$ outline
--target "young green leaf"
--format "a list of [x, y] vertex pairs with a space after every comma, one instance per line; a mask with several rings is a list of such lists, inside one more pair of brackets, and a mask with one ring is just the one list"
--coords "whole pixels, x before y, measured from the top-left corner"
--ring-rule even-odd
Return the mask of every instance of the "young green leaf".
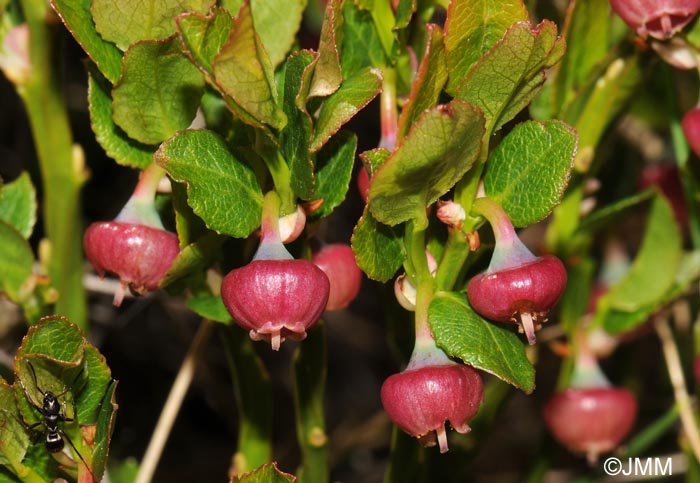
[[100, 481], [105, 471], [107, 463], [107, 457], [109, 450], [109, 445], [113, 431], [118, 407], [115, 396], [117, 381], [112, 380], [106, 389], [103, 396], [97, 417], [94, 445], [92, 451], [92, 472], [98, 481]]
[[417, 8], [416, 0], [399, 0], [398, 6], [396, 10], [396, 24], [394, 28], [395, 30], [399, 29], [403, 29], [409, 26], [411, 19]]
[[358, 265], [369, 278], [382, 282], [390, 280], [403, 263], [405, 256], [402, 240], [403, 232], [403, 227], [389, 227], [378, 222], [372, 215], [367, 206], [354, 229], [351, 241], [353, 251]]
[[176, 1], [164, 0], [92, 0], [91, 11], [97, 32], [106, 40], [115, 43], [121, 50], [126, 50], [130, 45], [143, 40], [162, 40], [172, 35], [176, 31], [175, 18], [179, 13], [190, 12], [206, 13], [215, 2], [214, 0], [180, 0]]
[[122, 59], [122, 53], [116, 45], [102, 38], [97, 31], [91, 13], [92, 0], [51, 0], [51, 4], [67, 28], [106, 78], [113, 84], [117, 82], [119, 78]]
[[172, 265], [160, 283], [160, 287], [165, 287], [178, 280], [198, 271], [204, 271], [212, 263], [219, 252], [225, 240], [221, 235], [209, 232], [197, 240], [184, 246], [173, 262]]
[[552, 120], [541, 123], [534, 121], [528, 121], [516, 126], [494, 150], [488, 162], [484, 179], [484, 187], [487, 195], [497, 201], [509, 215], [514, 226], [521, 227], [535, 223], [546, 217], [559, 202], [568, 184], [577, 144], [577, 136], [575, 130], [561, 121]]
[[287, 53], [295, 42], [295, 38], [301, 24], [303, 12], [306, 4], [306, 0], [251, 0], [251, 7], [256, 31], [269, 56], [271, 64], [275, 69], [285, 58]]
[[310, 200], [314, 195], [314, 164], [309, 149], [312, 126], [312, 120], [305, 107], [305, 99], [303, 90], [305, 73], [312, 69], [316, 58], [315, 54], [311, 51], [302, 50], [291, 55], [287, 61], [285, 74], [283, 108], [289, 122], [280, 135], [280, 148], [290, 170], [292, 187], [299, 198]]
[[0, 220], [0, 245], [2, 248], [0, 251], [0, 292], [4, 292], [13, 302], [21, 302], [20, 298], [24, 295], [22, 290], [23, 286], [32, 275], [34, 259], [34, 256], [30, 246], [25, 238], [12, 226], [4, 221]]
[[209, 320], [227, 324], [231, 323], [232, 319], [230, 314], [224, 305], [221, 296], [207, 295], [200, 295], [186, 300], [185, 305], [200, 316]]
[[188, 188], [188, 202], [196, 214], [214, 231], [236, 237], [246, 237], [259, 226], [262, 209], [262, 191], [252, 170], [233, 156], [222, 139], [213, 132], [205, 130], [188, 130], [180, 133], [161, 145], [154, 157], [155, 161], [166, 169], [173, 179], [186, 184]]
[[387, 1], [363, 0], [356, 0], [355, 2], [361, 10], [368, 10], [374, 22], [377, 34], [384, 50], [385, 55], [389, 59], [393, 59], [395, 54], [396, 40], [394, 32], [395, 23], [395, 19], [391, 4]]
[[330, 0], [327, 4], [318, 47], [318, 61], [314, 70], [308, 97], [325, 97], [335, 92], [339, 87], [343, 79], [340, 58], [340, 49], [343, 42], [343, 23], [342, 6], [343, 0]]
[[455, 98], [469, 102], [483, 111], [486, 119], [487, 132], [491, 133], [513, 118], [526, 106], [539, 91], [545, 80], [545, 70], [560, 60], [564, 52], [565, 44], [557, 36], [557, 25], [547, 20], [535, 26], [526, 21], [515, 23], [487, 54], [471, 68], [456, 92]]
[[222, 8], [213, 8], [206, 16], [192, 12], [185, 13], [176, 18], [177, 28], [186, 50], [186, 54], [190, 57], [192, 61], [202, 69], [204, 73], [213, 76], [213, 63], [216, 56], [225, 44], [233, 28], [233, 19], [228, 11]]
[[273, 462], [259, 467], [252, 471], [241, 476], [237, 476], [233, 478], [232, 483], [295, 483], [297, 479], [292, 475], [280, 471], [277, 467], [275, 462]]
[[579, 92], [583, 86], [592, 76], [594, 68], [609, 54], [611, 33], [610, 22], [597, 14], [609, 7], [609, 0], [588, 0], [590, 1], [572, 3], [567, 12], [564, 35], [567, 45], [567, 52], [558, 65], [554, 68], [551, 94], [550, 99], [552, 105], [550, 111], [557, 114], [561, 112], [562, 108]]
[[[644, 314], [666, 302], [665, 296], [672, 287], [676, 279], [682, 255], [682, 237], [669, 203], [660, 193], [653, 202], [641, 248], [637, 254], [631, 267], [622, 280], [599, 299], [595, 323], [603, 323], [606, 330], [611, 333], [615, 333], [630, 329], [645, 320], [637, 316], [625, 317], [625, 314], [634, 315], [635, 311]], [[613, 311], [620, 313], [621, 317], [611, 317]]]
[[502, 38], [508, 28], [516, 22], [528, 19], [528, 13], [522, 0], [471, 0], [469, 1], [452, 1], [449, 5], [445, 27], [445, 43], [447, 68], [449, 72], [449, 81], [446, 89], [448, 93], [453, 94], [461, 83], [462, 79], [479, 60], [487, 52]]
[[359, 71], [350, 78], [344, 80], [339, 89], [325, 100], [318, 117], [310, 147], [311, 152], [316, 152], [346, 123], [361, 110], [381, 91], [382, 79], [380, 72], [372, 68], [366, 68]]
[[376, 148], [365, 152], [364, 152], [359, 155], [364, 167], [368, 172], [371, 178], [388, 158], [392, 154], [386, 148]]
[[182, 54], [180, 42], [173, 37], [163, 41], [145, 41], [132, 45], [125, 54], [121, 78], [113, 90], [113, 120], [132, 138], [144, 144], [157, 144], [190, 125], [195, 116], [204, 89], [204, 79], [202, 73]]
[[312, 220], [328, 216], [344, 201], [351, 179], [357, 145], [357, 136], [349, 132], [341, 131], [326, 144], [317, 155], [317, 163], [319, 167], [316, 176], [317, 183], [314, 195], [314, 199], [323, 199], [321, 206], [308, 217]]
[[606, 131], [610, 123], [630, 100], [642, 79], [642, 66], [637, 55], [626, 58], [617, 58], [610, 63], [601, 77], [592, 76], [589, 82], [569, 104], [561, 115], [561, 118], [576, 128], [579, 134], [579, 154], [575, 163], [577, 171], [586, 172], [589, 166], [601, 137]]
[[492, 374], [527, 393], [531, 393], [535, 386], [535, 372], [532, 364], [528, 361], [523, 344], [515, 334], [484, 319], [474, 312], [463, 295], [445, 292], [436, 295], [429, 308], [429, 321], [432, 333], [438, 346], [451, 356], [459, 358], [467, 364]]
[[478, 157], [483, 133], [483, 115], [467, 103], [453, 101], [426, 111], [414, 125], [408, 135], [373, 176], [369, 192], [369, 207], [378, 221], [390, 225], [395, 225], [415, 217], [419, 210], [424, 209], [452, 188], [470, 168]]
[[25, 239], [29, 239], [33, 231], [36, 220], [37, 203], [36, 198], [36, 192], [28, 172], [23, 172], [20, 176], [13, 181], [3, 185], [0, 189], [0, 219], [6, 222], [17, 230]]
[[425, 52], [412, 87], [409, 100], [402, 110], [398, 123], [398, 131], [397, 138], [399, 142], [409, 131], [411, 127], [425, 110], [435, 105], [447, 80], [447, 73], [445, 61], [445, 52], [442, 32], [437, 25], [429, 24], [427, 28], [428, 32], [428, 39]]
[[347, 79], [363, 69], [370, 67], [378, 68], [387, 65], [386, 56], [373, 19], [368, 11], [362, 10], [352, 1], [344, 1], [343, 6], [343, 37], [341, 53], [341, 64], [343, 77]]
[[277, 104], [277, 91], [273, 75], [273, 68], [267, 53], [255, 29], [252, 15], [248, 4], [244, 4], [235, 20], [234, 27], [221, 51], [215, 57], [213, 68], [217, 85], [243, 109], [255, 119], [276, 129], [281, 129], [286, 125], [287, 121], [285, 114]]
[[107, 81], [95, 68], [88, 67], [89, 72], [88, 81], [88, 105], [91, 124], [96, 139], [108, 156], [115, 160], [118, 164], [135, 168], [144, 169], [152, 163], [155, 147], [143, 144], [131, 138], [114, 122], [111, 93], [111, 87]]

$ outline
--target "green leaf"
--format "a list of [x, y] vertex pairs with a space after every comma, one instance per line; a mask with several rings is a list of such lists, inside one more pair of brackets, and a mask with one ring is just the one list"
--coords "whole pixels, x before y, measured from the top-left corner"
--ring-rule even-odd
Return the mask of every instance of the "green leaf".
[[395, 29], [402, 29], [408, 27], [411, 19], [413, 15], [417, 8], [416, 0], [400, 0], [396, 12], [396, 24]]
[[239, 11], [243, 4], [244, 4], [245, 0], [219, 0], [218, 3], [221, 7], [225, 9], [233, 15], [235, 16]]
[[246, 237], [259, 226], [262, 209], [262, 192], [253, 172], [250, 168], [239, 161], [231, 154], [223, 140], [213, 132], [205, 130], [188, 130], [180, 133], [161, 145], [154, 157], [157, 163], [164, 167], [173, 179], [186, 184], [188, 188], [188, 202], [196, 214], [214, 231], [236, 237]]
[[29, 239], [33, 231], [36, 220], [37, 203], [36, 198], [36, 193], [28, 172], [24, 172], [11, 183], [4, 184], [0, 189], [0, 219], [6, 222], [17, 230], [25, 239]]
[[287, 122], [286, 116], [277, 104], [277, 93], [273, 75], [273, 68], [267, 53], [254, 27], [249, 5], [245, 3], [236, 18], [234, 26], [225, 45], [215, 58], [213, 68], [217, 85], [252, 117], [277, 129], [283, 128]]
[[403, 227], [389, 227], [378, 222], [372, 215], [367, 206], [353, 231], [351, 243], [358, 265], [369, 278], [383, 283], [391, 279], [403, 263], [405, 256], [402, 240], [403, 232]]
[[528, 13], [522, 0], [471, 0], [467, 1], [452, 1], [449, 5], [445, 27], [445, 42], [447, 67], [450, 73], [447, 90], [450, 94], [454, 94], [463, 78], [476, 63], [502, 38], [508, 28], [516, 22], [528, 19]]
[[11, 468], [22, 461], [30, 444], [30, 440], [29, 435], [20, 422], [20, 415], [16, 405], [13, 388], [4, 382], [0, 384], [0, 466], [7, 466]]
[[113, 84], [117, 82], [119, 78], [122, 59], [122, 53], [113, 43], [106, 41], [98, 33], [94, 24], [91, 11], [92, 0], [51, 0], [51, 4], [67, 28], [106, 78]]
[[302, 16], [307, 0], [251, 0], [251, 7], [256, 31], [260, 38], [271, 61], [273, 68], [282, 62], [293, 45], [302, 20]]
[[324, 97], [334, 93], [339, 87], [343, 79], [340, 58], [340, 48], [343, 42], [343, 23], [342, 6], [343, 0], [332, 0], [327, 3], [319, 41], [318, 54], [318, 61], [314, 70], [309, 91], [309, 97], [319, 96]]
[[311, 136], [312, 124], [311, 118], [305, 107], [305, 99], [303, 95], [303, 85], [305, 73], [312, 67], [316, 57], [313, 52], [302, 50], [291, 55], [287, 62], [284, 83], [284, 95], [283, 108], [289, 122], [280, 134], [280, 148], [290, 170], [292, 187], [299, 198], [310, 200], [314, 195], [314, 164], [309, 151], [309, 141]]
[[86, 375], [81, 369], [86, 341], [80, 329], [62, 316], [49, 316], [41, 319], [29, 330], [16, 354], [14, 371], [19, 384], [15, 383], [15, 395], [23, 420], [30, 425], [44, 421], [38, 409], [42, 407], [44, 392], [59, 394], [66, 392], [64, 400], [73, 402], [66, 405], [66, 418], [77, 419], [75, 399], [82, 389]]
[[338, 90], [326, 99], [319, 114], [310, 146], [311, 152], [316, 152], [347, 122], [370, 102], [381, 91], [382, 75], [374, 68], [365, 68], [343, 82]]
[[529, 394], [535, 389], [535, 369], [526, 357], [524, 345], [515, 334], [484, 319], [474, 312], [464, 296], [453, 293], [438, 293], [431, 303], [429, 310], [429, 324], [438, 346], [451, 356], [456, 357], [477, 368], [490, 373]]
[[[98, 350], [87, 342], [82, 331], [63, 316], [49, 316], [41, 319], [29, 330], [17, 352], [15, 362], [16, 384], [14, 390], [23, 419], [30, 425], [45, 421], [44, 415], [39, 411], [46, 392], [51, 392], [58, 397], [63, 409], [61, 414], [65, 417], [60, 430], [70, 438], [76, 450], [92, 461], [92, 471], [98, 480], [103, 473], [116, 407], [112, 396], [116, 382], [112, 380], [110, 371]], [[79, 426], [97, 424], [93, 448], [83, 442]], [[105, 430], [105, 414], [109, 414], [109, 429]]]
[[209, 295], [202, 295], [187, 299], [185, 305], [200, 316], [209, 320], [229, 324], [232, 322], [232, 318], [223, 303], [221, 296]]
[[394, 225], [416, 217], [419, 210], [423, 210], [454, 186], [470, 168], [478, 157], [483, 133], [483, 118], [480, 112], [467, 103], [453, 101], [449, 104], [437, 106], [424, 112], [409, 133], [373, 177], [369, 192], [369, 206], [376, 220], [389, 225]]
[[178, 280], [198, 271], [203, 271], [210, 266], [218, 254], [225, 240], [222, 236], [210, 232], [198, 240], [183, 247], [159, 285], [161, 287], [165, 287]]
[[220, 8], [213, 8], [206, 16], [192, 12], [179, 15], [176, 20], [178, 31], [188, 54], [191, 58], [203, 71], [211, 76], [213, 75], [213, 63], [216, 56], [225, 44], [233, 28], [233, 19], [227, 10]]
[[114, 124], [111, 93], [111, 86], [96, 69], [89, 67], [88, 86], [88, 101], [91, 124], [96, 139], [108, 156], [115, 160], [118, 164], [135, 168], [144, 169], [152, 163], [155, 147], [146, 145], [132, 139], [118, 126]]
[[343, 37], [341, 53], [341, 66], [343, 75], [345, 79], [366, 68], [371, 67], [379, 68], [385, 66], [387, 62], [384, 50], [373, 20], [369, 12], [358, 8], [354, 1], [345, 1], [343, 5]]
[[629, 209], [635, 206], [654, 197], [657, 192], [653, 189], [647, 189], [624, 198], [616, 201], [593, 211], [590, 215], [585, 217], [581, 222], [579, 229], [582, 233], [589, 233], [600, 229], [608, 225], [616, 220]]
[[564, 43], [557, 36], [557, 25], [547, 20], [535, 26], [526, 21], [517, 23], [507, 30], [503, 38], [478, 63], [473, 66], [457, 90], [455, 98], [469, 102], [482, 110], [486, 119], [487, 132], [493, 132], [510, 120], [528, 104], [541, 88], [545, 80], [545, 70], [558, 62], [564, 52]]
[[385, 53], [386, 57], [390, 59], [394, 57], [395, 37], [394, 33], [395, 21], [394, 13], [390, 2], [379, 0], [356, 0], [355, 2], [360, 9], [369, 11], [375, 24], [377, 34]]
[[243, 475], [239, 477], [237, 476], [233, 478], [232, 483], [292, 483], [296, 482], [296, 478], [292, 475], [280, 471], [277, 467], [275, 462], [273, 462], [259, 467], [251, 472]]
[[[599, 299], [595, 323], [603, 323], [606, 330], [611, 333], [616, 333], [633, 328], [637, 324], [645, 321], [638, 316], [625, 317], [625, 314], [632, 315], [636, 312], [643, 314], [665, 302], [665, 296], [672, 287], [676, 279], [682, 255], [682, 237], [669, 203], [661, 194], [653, 202], [642, 244], [629, 270], [621, 280]], [[623, 317], [614, 317], [614, 312], [620, 312]]]
[[110, 369], [107, 365], [105, 359], [94, 346], [90, 344], [86, 341], [82, 366], [89, 380], [80, 392], [76, 399], [77, 413], [77, 419], [83, 424], [94, 424], [97, 420], [96, 411], [101, 407], [106, 392], [109, 386], [113, 381]]
[[553, 79], [550, 99], [552, 103], [551, 112], [558, 113], [580, 90], [587, 81], [592, 77], [594, 67], [602, 61], [608, 55], [610, 48], [610, 23], [598, 14], [609, 8], [608, 0], [575, 1], [567, 11], [566, 29], [564, 33], [567, 45], [567, 53], [556, 67], [553, 73]]
[[377, 148], [363, 152], [359, 156], [365, 168], [368, 172], [371, 179], [377, 171], [391, 155], [391, 152], [384, 148]]
[[636, 56], [628, 58], [617, 58], [608, 65], [602, 77], [592, 76], [589, 84], [582, 89], [580, 94], [568, 105], [565, 111], [561, 114], [561, 118], [576, 128], [579, 134], [579, 153], [575, 164], [577, 171], [586, 172], [589, 166], [601, 137], [607, 130], [610, 123], [630, 100], [642, 78], [642, 69], [639, 60]]
[[106, 389], [100, 406], [96, 424], [95, 441], [92, 454], [92, 471], [97, 480], [101, 480], [106, 468], [109, 445], [114, 428], [118, 406], [116, 402], [115, 396], [117, 381], [112, 380]]
[[346, 131], [342, 131], [333, 137], [330, 142], [323, 147], [317, 156], [318, 165], [320, 166], [316, 175], [317, 183], [314, 199], [323, 199], [323, 204], [314, 212], [310, 215], [310, 219], [316, 219], [328, 216], [344, 201], [351, 179], [357, 145], [357, 136]]
[[97, 31], [104, 39], [114, 43], [122, 50], [126, 50], [130, 45], [143, 40], [162, 40], [172, 35], [176, 31], [175, 18], [178, 14], [192, 11], [205, 14], [216, 1], [210, 0], [92, 0], [92, 6], [91, 11]]
[[14, 302], [21, 302], [25, 295], [23, 290], [23, 286], [32, 275], [33, 271], [34, 255], [28, 243], [16, 229], [4, 221], [0, 220], [0, 245], [2, 248], [0, 251], [0, 291], [5, 293]]
[[113, 90], [113, 120], [132, 138], [146, 144], [157, 144], [179, 131], [188, 127], [194, 118], [202, 96], [204, 85], [203, 74], [182, 54], [180, 42], [175, 37], [162, 41], [145, 41], [132, 45], [125, 54], [121, 78]]
[[443, 42], [443, 34], [438, 26], [429, 23], [428, 28], [428, 42], [426, 46], [424, 55], [414, 81], [409, 100], [402, 110], [398, 123], [398, 138], [399, 142], [406, 135], [411, 127], [425, 110], [435, 105], [447, 80], [447, 74], [445, 60], [445, 52]]
[[494, 150], [488, 163], [484, 180], [486, 194], [496, 200], [509, 215], [514, 226], [521, 227], [535, 223], [547, 216], [560, 201], [569, 179], [575, 153], [577, 139], [575, 130], [561, 121], [553, 120], [541, 123], [534, 121], [528, 121], [516, 126]]

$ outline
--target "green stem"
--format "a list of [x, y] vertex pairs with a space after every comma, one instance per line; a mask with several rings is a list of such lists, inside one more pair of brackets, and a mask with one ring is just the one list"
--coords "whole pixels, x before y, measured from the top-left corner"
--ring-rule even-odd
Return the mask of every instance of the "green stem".
[[672, 145], [678, 167], [685, 200], [688, 211], [688, 221], [690, 238], [695, 249], [700, 249], [700, 207], [697, 200], [693, 195], [700, 191], [700, 187], [696, 181], [688, 162], [690, 155], [688, 143], [683, 132], [680, 120], [681, 114], [677, 108], [678, 104], [673, 83], [673, 70], [666, 64], [662, 64], [663, 78], [666, 89], [664, 91], [668, 97], [667, 105], [671, 111], [671, 121], [670, 128]]
[[42, 175], [44, 198], [43, 207], [46, 233], [51, 245], [51, 253], [48, 270], [53, 285], [58, 289], [60, 296], [55, 308], [56, 312], [66, 316], [84, 330], [87, 326], [87, 312], [85, 292], [82, 284], [83, 260], [81, 249], [82, 229], [80, 221], [81, 217], [79, 207], [81, 187], [85, 180], [83, 153], [74, 148], [67, 112], [52, 64], [50, 47], [55, 44], [51, 39], [46, 19], [49, 12], [48, 3], [44, 0], [21, 0], [22, 9], [30, 31], [30, 44], [29, 49], [31, 65], [30, 76], [26, 84], [18, 89], [27, 109]]
[[288, 165], [277, 148], [268, 145], [265, 140], [263, 135], [258, 132], [256, 142], [256, 151], [263, 159], [271, 175], [275, 189], [279, 196], [281, 201], [281, 215], [293, 213], [296, 209], [296, 196], [291, 185], [291, 174]]
[[219, 331], [225, 347], [234, 385], [234, 391], [239, 413], [239, 424], [238, 447], [234, 459], [234, 471], [238, 475], [248, 472], [261, 465], [270, 462], [272, 458], [272, 389], [269, 376], [262, 362], [256, 353], [248, 334], [237, 327], [225, 326]]
[[462, 231], [452, 230], [449, 233], [443, 254], [436, 276], [436, 283], [438, 290], [449, 291], [453, 289], [459, 277], [461, 270], [469, 255], [470, 251], [469, 246]]
[[419, 481], [418, 477], [423, 462], [424, 453], [417, 439], [407, 434], [394, 425], [391, 442], [391, 451], [388, 464], [384, 478], [384, 483], [413, 483]]
[[293, 375], [295, 402], [295, 411], [297, 427], [297, 434], [302, 456], [302, 463], [297, 475], [299, 483], [327, 483], [329, 479], [329, 467], [328, 458], [329, 454], [328, 441], [325, 428], [324, 403], [324, 395], [327, 372], [327, 354], [325, 336], [325, 329], [323, 321], [319, 321], [308, 333], [307, 339], [298, 347], [293, 359]]
[[629, 457], [633, 457], [642, 454], [650, 448], [671, 429], [675, 426], [678, 420], [680, 412], [677, 404], [675, 404], [659, 418], [650, 424], [626, 444], [624, 448], [624, 456]]

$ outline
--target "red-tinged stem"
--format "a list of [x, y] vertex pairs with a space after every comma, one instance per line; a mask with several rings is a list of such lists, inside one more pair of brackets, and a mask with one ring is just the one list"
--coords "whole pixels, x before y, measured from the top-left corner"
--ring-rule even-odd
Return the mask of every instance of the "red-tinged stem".
[[279, 229], [279, 218], [281, 202], [280, 198], [276, 192], [272, 190], [265, 195], [263, 202], [261, 225], [261, 239], [259, 247], [254, 257], [254, 260], [269, 260], [294, 259], [284, 246], [281, 239]]
[[512, 268], [536, 260], [536, 258], [524, 244], [520, 240], [517, 235], [508, 215], [498, 203], [490, 198], [486, 197], [482, 197], [475, 200], [472, 206], [473, 212], [486, 218], [490, 224], [494, 232], [496, 244], [491, 261], [486, 273]]
[[570, 387], [581, 388], [586, 388], [609, 387], [611, 384], [601, 369], [595, 356], [589, 348], [586, 333], [582, 331], [576, 334], [576, 353], [573, 371], [570, 382]]
[[152, 200], [155, 196], [158, 186], [165, 173], [164, 169], [154, 163], [153, 163], [142, 172], [132, 195], [133, 198], [148, 200]]
[[396, 81], [396, 74], [394, 69], [390, 68], [383, 69], [383, 83], [382, 92], [380, 96], [380, 102], [381, 138], [379, 143], [379, 147], [384, 148], [390, 151], [394, 149], [397, 140], [398, 122], [397, 104]]
[[153, 162], [147, 169], [143, 171], [135, 188], [131, 196], [118, 215], [115, 220], [120, 222], [140, 224], [160, 229], [165, 229], [155, 207], [155, 195], [160, 181], [165, 174], [165, 170]]

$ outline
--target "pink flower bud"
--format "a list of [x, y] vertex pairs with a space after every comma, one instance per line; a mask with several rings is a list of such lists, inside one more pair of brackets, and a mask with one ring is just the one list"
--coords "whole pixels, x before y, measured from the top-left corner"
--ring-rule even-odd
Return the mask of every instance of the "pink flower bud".
[[695, 107], [685, 114], [682, 120], [682, 128], [687, 141], [694, 153], [698, 156], [700, 156], [700, 107]]
[[440, 221], [450, 226], [460, 229], [464, 220], [466, 219], [466, 214], [464, 208], [458, 203], [451, 201], [444, 202], [438, 201], [438, 207], [437, 216]]
[[14, 84], [18, 86], [26, 83], [30, 75], [29, 42], [29, 29], [27, 24], [22, 24], [13, 28], [8, 31], [0, 48], [0, 68], [8, 79]]

